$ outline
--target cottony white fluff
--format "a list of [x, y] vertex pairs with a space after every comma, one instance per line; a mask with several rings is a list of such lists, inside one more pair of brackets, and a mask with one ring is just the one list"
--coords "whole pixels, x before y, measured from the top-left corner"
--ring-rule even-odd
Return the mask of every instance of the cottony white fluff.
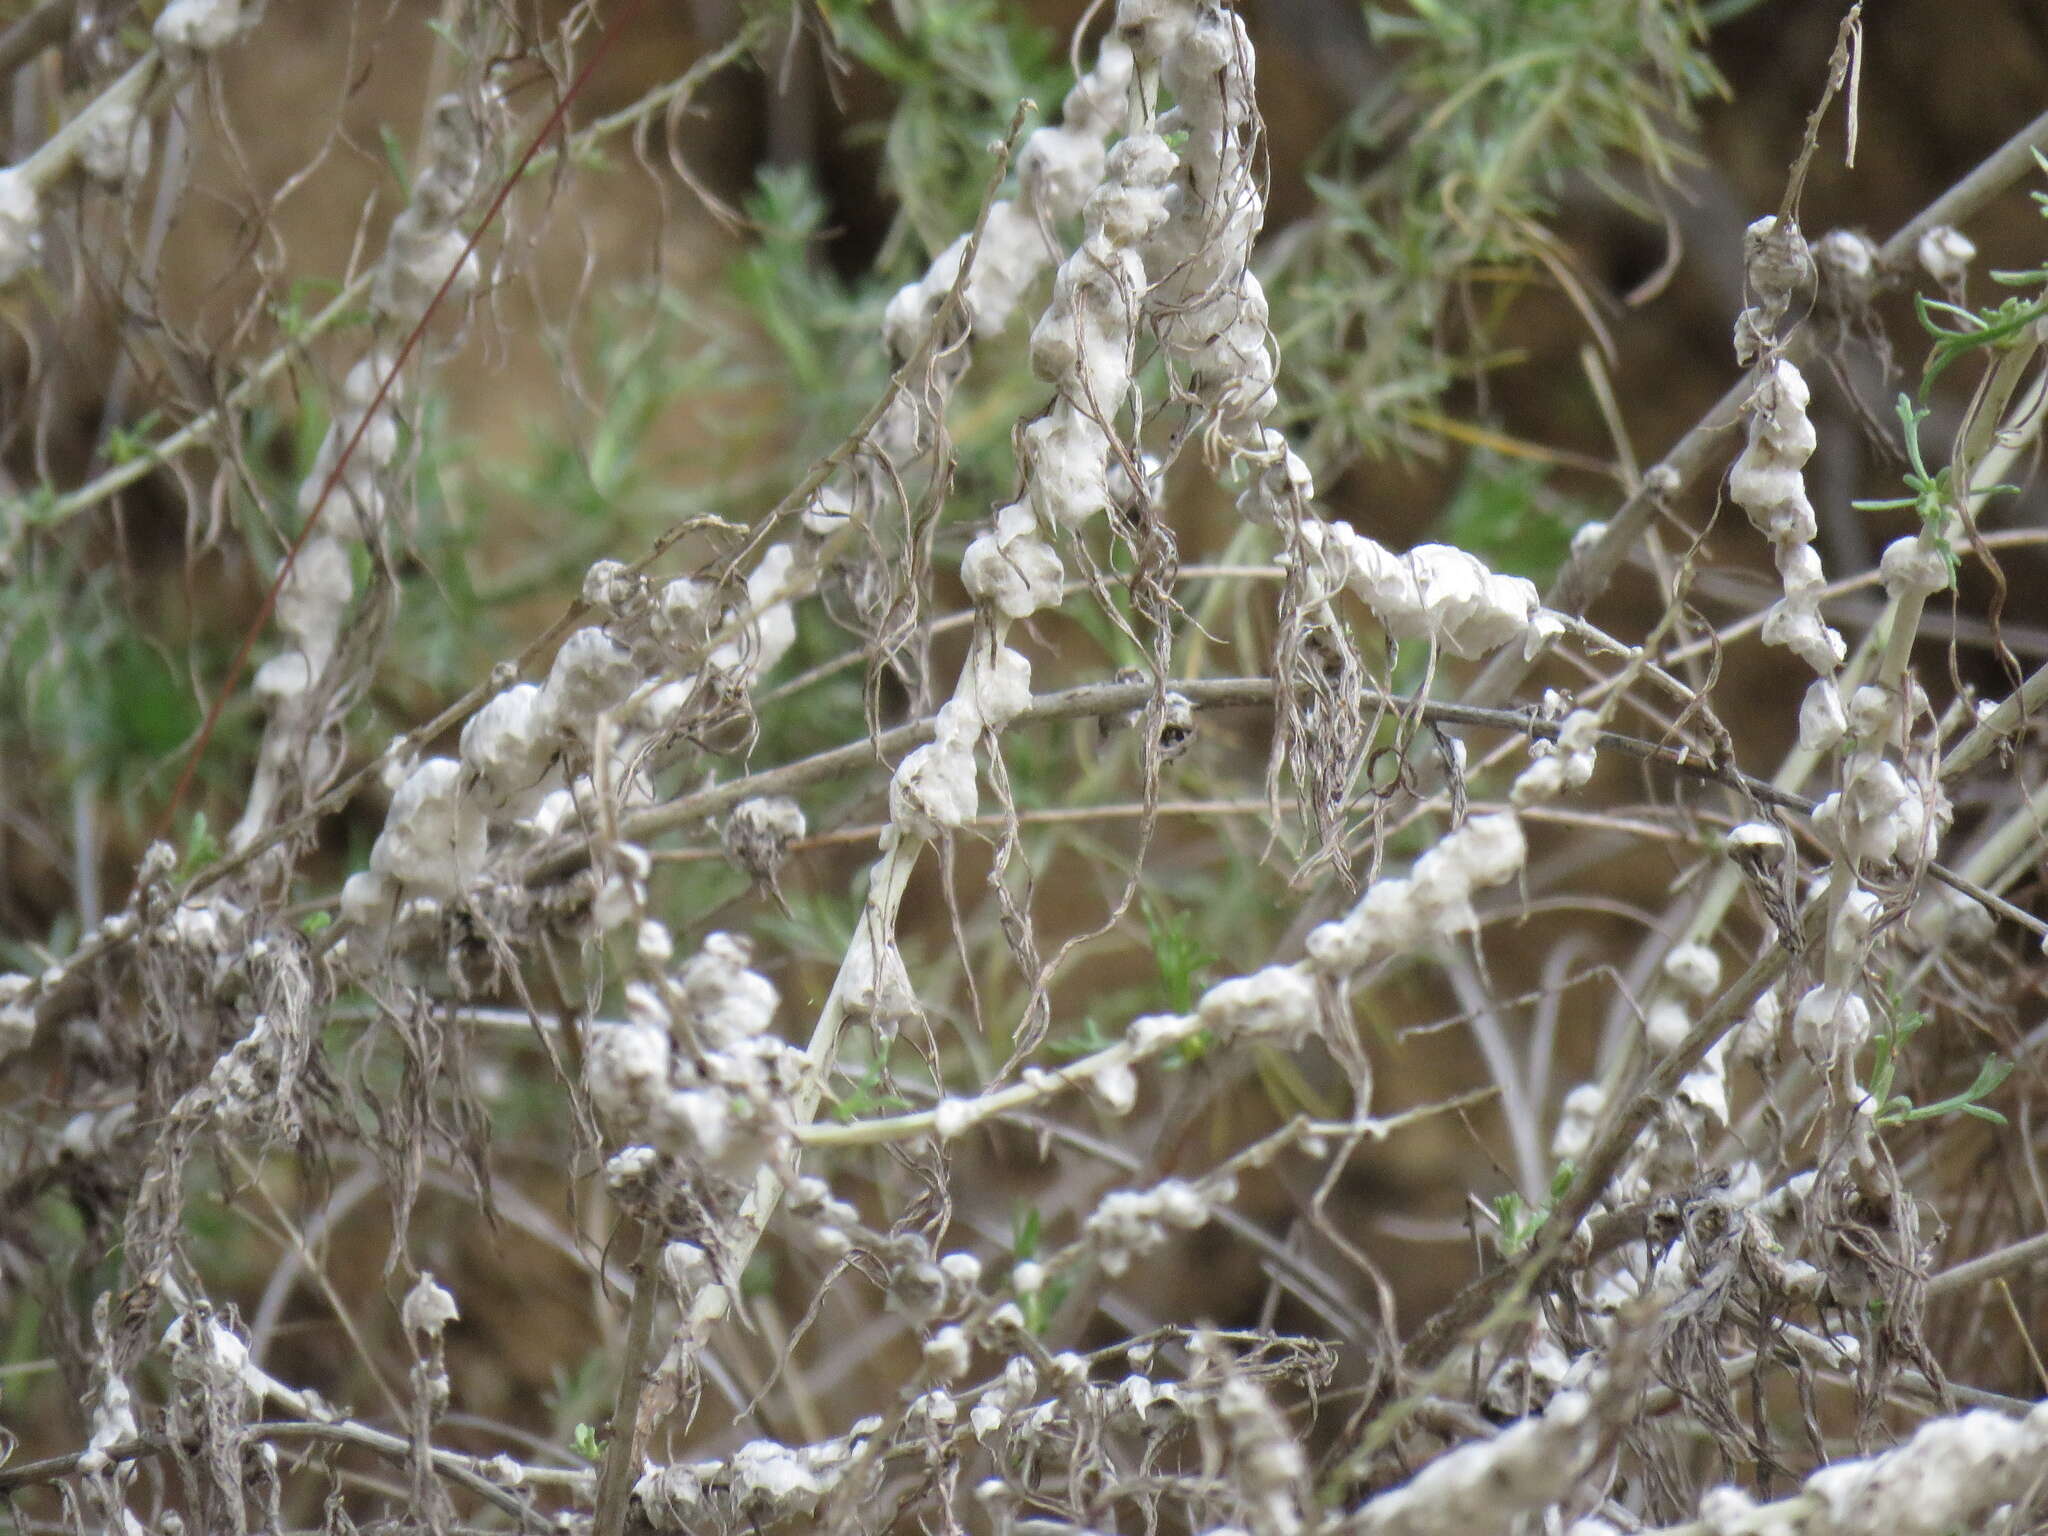
[[1472, 930], [1478, 922], [1470, 901], [1476, 891], [1503, 883], [1518, 874], [1527, 856], [1519, 819], [1510, 812], [1471, 818], [1418, 860], [1408, 877], [1386, 877], [1373, 883], [1347, 917], [1317, 926], [1307, 938], [1309, 960], [1324, 973], [1341, 976], [1394, 954], [1428, 950], [1448, 935]]
[[1518, 639], [1527, 653], [1561, 630], [1561, 621], [1542, 610], [1537, 589], [1528, 579], [1494, 574], [1475, 555], [1448, 545], [1424, 544], [1398, 556], [1342, 522], [1302, 527], [1304, 543], [1324, 560], [1326, 570], [1367, 604], [1393, 640], [1424, 639], [1463, 659], [1475, 659]]

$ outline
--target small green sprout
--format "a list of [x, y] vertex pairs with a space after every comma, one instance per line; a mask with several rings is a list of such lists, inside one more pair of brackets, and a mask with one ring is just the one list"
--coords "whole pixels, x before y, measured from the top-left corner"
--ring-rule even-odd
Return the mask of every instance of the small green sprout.
[[901, 1113], [911, 1108], [910, 1101], [896, 1094], [885, 1092], [882, 1088], [883, 1063], [878, 1059], [869, 1063], [859, 1083], [832, 1105], [831, 1113], [842, 1125], [871, 1115]]
[[190, 821], [183, 854], [179, 864], [177, 877], [181, 883], [190, 880], [207, 867], [219, 860], [222, 855], [221, 845], [212, 832], [205, 811], [196, 811]]
[[2012, 1073], [2012, 1064], [1993, 1056], [1984, 1061], [1973, 1083], [1961, 1092], [1924, 1105], [1915, 1105], [1907, 1095], [1893, 1093], [1898, 1056], [1905, 1043], [1928, 1022], [1922, 1013], [1906, 1012], [1892, 1031], [1878, 1034], [1873, 1045], [1873, 1060], [1868, 1095], [1878, 1106], [1874, 1120], [1881, 1127], [1888, 1128], [1961, 1114], [2004, 1126], [2005, 1116], [1983, 1103]]
[[1192, 1012], [1199, 989], [1218, 957], [1194, 934], [1191, 914], [1185, 911], [1166, 911], [1148, 898], [1143, 903], [1143, 915], [1168, 1007], [1178, 1014]]
[[[1919, 427], [1929, 414], [1929, 408], [1914, 405], [1910, 397], [1901, 392], [1895, 406], [1901, 422], [1908, 469], [1902, 479], [1912, 495], [1900, 498], [1859, 500], [1851, 504], [1861, 511], [1912, 509], [1922, 525], [1923, 534], [1941, 554], [1947, 566], [1951, 585], [1955, 578], [1959, 558], [1945, 535], [1956, 503], [1950, 465], [1930, 473], [1926, 467], [1919, 438]], [[1984, 488], [1983, 494], [2017, 491], [2015, 486], [2000, 485]]]
[[[1035, 1334], [1043, 1334], [1072, 1288], [1071, 1280], [1057, 1278], [1049, 1280], [1034, 1290], [1018, 1293], [1017, 1299], [1028, 1329]], [[1042, 1217], [1036, 1206], [1018, 1206], [1014, 1212], [1012, 1248], [1014, 1263], [1019, 1266], [1034, 1260], [1041, 1247]]]
[[1063, 1036], [1046, 1040], [1045, 1049], [1055, 1056], [1069, 1059], [1090, 1056], [1119, 1042], [1117, 1037], [1106, 1032], [1097, 1018], [1092, 1014], [1085, 1016], [1081, 1028]]
[[1498, 1239], [1503, 1255], [1512, 1256], [1522, 1251], [1549, 1217], [1557, 1202], [1569, 1188], [1576, 1174], [1575, 1164], [1567, 1159], [1558, 1165], [1549, 1184], [1547, 1201], [1532, 1208], [1518, 1193], [1510, 1192], [1494, 1197], [1490, 1204], [1498, 1225]]

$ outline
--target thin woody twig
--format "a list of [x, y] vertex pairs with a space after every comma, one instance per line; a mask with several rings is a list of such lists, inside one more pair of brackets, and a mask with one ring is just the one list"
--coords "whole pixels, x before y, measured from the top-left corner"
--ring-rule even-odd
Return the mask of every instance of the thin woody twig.
[[1581, 1161], [1570, 1185], [1541, 1225], [1521, 1259], [1498, 1267], [1465, 1289], [1423, 1327], [1405, 1351], [1405, 1362], [1411, 1371], [1426, 1372], [1440, 1366], [1462, 1340], [1515, 1307], [1565, 1253], [1583, 1221], [1598, 1204], [1644, 1128], [1653, 1121], [1682, 1081], [1790, 965], [1791, 950], [1775, 945], [1755, 961], [1695, 1023], [1681, 1042], [1655, 1065], [1628, 1099], [1626, 1109], [1611, 1118]]
[[[725, 811], [745, 799], [776, 795], [839, 778], [932, 740], [934, 721], [925, 718], [807, 758], [701, 790], [620, 819], [619, 832], [629, 840], [644, 841]], [[1724, 764], [1710, 761], [1704, 750], [1655, 742], [1604, 730], [1595, 738], [1600, 748], [1735, 789], [1759, 803], [1810, 816], [1815, 802]], [[1501, 709], [1370, 691], [1366, 700], [1373, 705], [1412, 711], [1428, 722], [1526, 734], [1532, 739], [1556, 740], [1560, 726], [1528, 709]], [[1088, 684], [1035, 698], [1019, 720], [1050, 721], [1117, 716], [1142, 707], [1156, 691], [1151, 683]], [[1276, 690], [1270, 678], [1178, 679], [1166, 685], [1200, 709], [1270, 704]], [[2030, 931], [2048, 934], [2048, 924], [1938, 862], [1927, 867], [1931, 875]], [[585, 866], [589, 849], [582, 844], [545, 855], [527, 872], [536, 885], [559, 879]]]
[[[415, 1447], [409, 1440], [351, 1421], [277, 1420], [249, 1424], [239, 1432], [247, 1444], [316, 1440], [364, 1449], [402, 1466], [412, 1465]], [[553, 1530], [552, 1522], [539, 1515], [532, 1506], [479, 1471], [476, 1459], [436, 1448], [430, 1454], [435, 1472], [518, 1520], [524, 1528], [540, 1531]], [[0, 1496], [78, 1475], [89, 1453], [78, 1451], [0, 1467]], [[163, 1436], [146, 1436], [104, 1448], [101, 1453], [109, 1463], [124, 1463], [172, 1455], [174, 1444]]]
[[617, 1536], [623, 1530], [628, 1500], [638, 1465], [641, 1438], [640, 1403], [646, 1384], [655, 1309], [659, 1292], [659, 1261], [665, 1239], [659, 1219], [651, 1215], [643, 1219], [639, 1251], [633, 1263], [634, 1291], [620, 1362], [620, 1380], [611, 1422], [611, 1437], [602, 1463], [593, 1524], [594, 1536]]
[[[1735, 381], [1660, 461], [1606, 522], [1605, 531], [1584, 550], [1574, 553], [1544, 596], [1546, 606], [1569, 615], [1581, 616], [1601, 594], [1656, 515], [1680, 489], [1696, 480], [1717, 458], [1754, 386], [1747, 375]], [[1960, 224], [2034, 168], [2034, 152], [2048, 145], [2048, 112], [2023, 127], [1970, 172], [1903, 225], [1879, 248], [1879, 268], [1896, 271], [1911, 261], [1922, 235], [1935, 228]], [[1517, 692], [1535, 664], [1511, 648], [1497, 653], [1463, 695], [1469, 703], [1499, 702]]]

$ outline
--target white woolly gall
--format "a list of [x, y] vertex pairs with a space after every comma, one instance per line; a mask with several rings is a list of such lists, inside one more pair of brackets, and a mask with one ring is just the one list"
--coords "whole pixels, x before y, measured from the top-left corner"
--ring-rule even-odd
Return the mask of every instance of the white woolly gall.
[[1977, 253], [1975, 243], [1952, 226], [1940, 225], [1927, 230], [1918, 241], [1915, 254], [1922, 269], [1933, 281], [1945, 287], [1952, 287], [1961, 283]]
[[437, 1340], [449, 1325], [459, 1319], [459, 1311], [453, 1294], [436, 1282], [431, 1272], [423, 1272], [406, 1296], [401, 1306], [401, 1322], [408, 1334]]

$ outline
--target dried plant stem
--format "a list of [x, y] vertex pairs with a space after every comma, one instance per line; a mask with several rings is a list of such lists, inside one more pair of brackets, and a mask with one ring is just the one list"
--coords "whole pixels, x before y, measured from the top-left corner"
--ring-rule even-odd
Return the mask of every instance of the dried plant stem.
[[620, 1360], [619, 1386], [611, 1419], [611, 1433], [600, 1472], [593, 1528], [594, 1536], [618, 1536], [624, 1527], [629, 1496], [638, 1467], [641, 1438], [640, 1405], [650, 1364], [654, 1317], [660, 1292], [659, 1261], [665, 1238], [661, 1223], [652, 1217], [642, 1219], [639, 1249], [631, 1269], [635, 1285]]
[[[927, 718], [883, 731], [877, 736], [697, 792], [621, 819], [621, 833], [639, 842], [716, 815], [746, 798], [778, 794], [833, 779], [874, 763], [878, 754], [890, 758], [932, 739], [933, 721]], [[1537, 739], [1555, 739], [1558, 726], [1527, 709], [1483, 707], [1363, 689], [1363, 704], [1411, 713], [1427, 722], [1525, 734]], [[1139, 682], [1087, 684], [1036, 696], [1019, 720], [1040, 722], [1121, 716], [1144, 706], [1154, 696], [1155, 684]], [[1753, 777], [1712, 765], [1698, 748], [1691, 752], [1614, 732], [1601, 737], [1603, 747], [1731, 786], [1788, 809], [1803, 810], [1810, 804]], [[1166, 679], [1165, 687], [1186, 697], [1198, 710], [1270, 705], [1276, 688], [1268, 677]], [[588, 854], [581, 848], [550, 854], [531, 871], [536, 881], [555, 880], [581, 866]]]
[[[26, 1274], [78, 1302], [32, 1328], [18, 1375], [83, 1449], [10, 1467], [0, 1427], [0, 1502], [28, 1487], [78, 1533], [181, 1512], [212, 1530], [270, 1529], [324, 1493], [333, 1519], [627, 1533], [946, 1528], [1398, 1533], [1963, 1528], [1991, 1489], [1938, 1452], [2024, 1479], [2048, 1438], [2027, 1360], [1971, 1337], [2000, 1296], [2022, 1333], [2042, 1270], [2034, 963], [2047, 671], [2023, 677], [1992, 551], [2045, 537], [1976, 526], [2000, 479], [2036, 479], [2048, 273], [1992, 275], [2040, 292], [1984, 306], [1959, 222], [2034, 164], [2046, 113], [1879, 246], [1846, 228], [1808, 244], [1795, 221], [1829, 101], [1855, 103], [1864, 38], [1853, 6], [1776, 215], [1743, 230], [1742, 382], [1641, 474], [1617, 347], [1536, 182], [1655, 149], [1713, 63], [1671, 7], [1611, 6], [1586, 36], [1510, 0], [1417, 10], [1389, 67], [1404, 103], [1370, 121], [1483, 149], [1430, 206], [1347, 150], [1315, 178], [1331, 222], [1256, 275], [1271, 176], [1248, 11], [1231, 0], [1118, 0], [1092, 60], [1029, 136], [1007, 27], [963, 39], [773, 8], [580, 134], [564, 115], [646, 0], [508, 35], [494, 9], [441, 0], [422, 145], [377, 264], [282, 341], [264, 306], [310, 255], [283, 204], [362, 137], [349, 118], [282, 189], [250, 146], [230, 46], [252, 35], [263, 0], [167, 0], [146, 10], [159, 52], [51, 5], [0, 38], [26, 60], [16, 134], [82, 69], [99, 94], [0, 181], [0, 270], [21, 277], [30, 380], [63, 399], [93, 293], [129, 342], [187, 304], [187, 252], [157, 239], [195, 196], [255, 210], [214, 396], [125, 427], [129, 365], [113, 361], [72, 432], [49, 402], [18, 440], [41, 482], [0, 504], [0, 560], [20, 555], [38, 716], [65, 720], [69, 666], [161, 624], [71, 634], [69, 592], [130, 572], [77, 517], [199, 445], [227, 440], [362, 309], [381, 343], [186, 530], [207, 583], [278, 476], [304, 523], [264, 604], [284, 641], [251, 686], [267, 719], [228, 845], [149, 843], [126, 910], [106, 911], [96, 864], [124, 842], [99, 781], [47, 785], [47, 864], [75, 869], [76, 900], [0, 974], [0, 1163], [0, 1311]], [[844, 51], [907, 92], [887, 143], [990, 172], [903, 187], [905, 219], [938, 253], [891, 295], [816, 258], [835, 203], [792, 176], [764, 179], [725, 294], [654, 290], [623, 328], [583, 307], [615, 274], [613, 211], [530, 180], [623, 133], [665, 225], [636, 255], [678, 252], [674, 179], [703, 194], [672, 128], [700, 83], [782, 41], [787, 79]], [[585, 221], [580, 285], [535, 304], [575, 422], [517, 489], [563, 519], [500, 540], [492, 468], [443, 451], [442, 403], [407, 355], [520, 185], [538, 214]], [[1960, 421], [1944, 464], [1914, 436], [1898, 538], [1875, 571], [1827, 581], [1812, 389], [1792, 353], [1845, 336], [1883, 360], [1910, 258]], [[1577, 308], [1622, 507], [1541, 596], [1504, 529], [1587, 457], [1524, 440], [1512, 392], [1453, 422], [1441, 402], [1526, 275], [1546, 271]], [[1521, 463], [1473, 461], [1438, 536], [1398, 552], [1330, 514], [1311, 462], [1357, 412]], [[1376, 301], [1324, 309], [1350, 397], [1290, 438], [1280, 342], [1348, 265]], [[494, 1419], [472, 1393], [477, 1340], [508, 1323], [606, 1343], [579, 1363], [506, 1352], [500, 1385], [555, 1377], [550, 1423]], [[1671, 529], [1741, 427], [1726, 497], [1772, 547], [1772, 591]], [[1385, 1208], [1381, 1139], [1438, 1116], [1443, 1146], [1411, 1149], [1469, 1220]], [[474, 1195], [551, 1295], [480, 1283], [454, 1196]], [[1450, 1304], [1410, 1316], [1380, 1240], [1438, 1244]], [[820, 459], [759, 405], [780, 371], [809, 419], [862, 419]], [[247, 1320], [208, 1218], [220, 1211], [273, 1269]], [[480, 611], [545, 633], [477, 678], [461, 618]], [[1657, 613], [1586, 621], [1624, 559], [1652, 575]], [[565, 241], [506, 238], [490, 290], [523, 261], [552, 289]], [[96, 416], [108, 471], [65, 493], [52, 479]], [[1745, 638], [1795, 655], [1807, 690], [1786, 749], [1780, 671]], [[386, 52], [351, 11], [343, 108]], [[1984, 642], [2013, 691], [1985, 709], [1958, 648]], [[1444, 264], [1395, 334], [1403, 251]], [[212, 699], [172, 812], [257, 640], [252, 630]], [[953, 86], [978, 100], [974, 131], [919, 138]], [[1231, 1308], [1258, 1321], [1231, 1331], [1156, 1326], [1157, 1318]], [[490, 155], [508, 97], [548, 125]], [[1964, 535], [1998, 595], [1955, 589]], [[374, 1428], [321, 1397], [382, 1393]], [[1963, 1261], [1927, 1277], [1936, 1220]], [[384, 1287], [347, 1247], [383, 1241]], [[82, 244], [111, 228], [133, 271]]]
[[[620, 835], [638, 843], [717, 815], [748, 798], [776, 795], [837, 778], [932, 740], [933, 722], [927, 718], [775, 768], [696, 792], [620, 819]], [[1598, 733], [1601, 748], [1728, 787], [1765, 804], [1809, 815], [1814, 802], [1776, 785], [1708, 760], [1702, 749], [1670, 746], [1617, 732]], [[1429, 722], [1512, 732], [1541, 740], [1556, 740], [1560, 726], [1527, 710], [1490, 708], [1366, 690], [1366, 703], [1410, 712]], [[1087, 684], [1034, 698], [1019, 720], [1044, 721], [1118, 716], [1143, 707], [1155, 694], [1153, 683]], [[1167, 686], [1199, 708], [1238, 707], [1270, 703], [1275, 684], [1263, 678], [1169, 680]], [[2048, 926], [1948, 867], [1935, 863], [1928, 873], [2034, 931], [2048, 933]], [[582, 845], [545, 856], [527, 877], [537, 884], [557, 880], [585, 866], [590, 850]]]
[[[410, 1440], [368, 1426], [344, 1420], [299, 1419], [252, 1422], [240, 1432], [248, 1445], [312, 1440], [369, 1451], [404, 1468], [414, 1464], [415, 1448]], [[429, 1455], [435, 1472], [518, 1520], [523, 1528], [546, 1532], [554, 1527], [523, 1500], [489, 1478], [478, 1459], [435, 1448]], [[85, 1452], [72, 1453], [0, 1467], [0, 1495], [78, 1475]], [[128, 1462], [171, 1455], [173, 1446], [161, 1436], [149, 1436], [114, 1446], [106, 1452], [111, 1462]], [[524, 1479], [538, 1483], [557, 1481], [561, 1476], [549, 1468], [521, 1468]], [[570, 1476], [587, 1482], [583, 1473]]]
[[[41, 504], [18, 502], [4, 508], [9, 537], [18, 537], [26, 528], [56, 525], [97, 506], [182, 455], [209, 442], [236, 413], [256, 402], [262, 390], [304, 354], [308, 344], [358, 315], [376, 274], [368, 269], [347, 281], [334, 297], [273, 350], [247, 368], [223, 398], [159, 441], [153, 442], [74, 489]], [[706, 81], [746, 55], [771, 28], [763, 17], [745, 21], [732, 38], [704, 55], [681, 74], [644, 94], [640, 99], [570, 135], [568, 153], [571, 162], [615, 134], [642, 123], [658, 112], [687, 102]], [[564, 152], [544, 135], [536, 140], [532, 152], [513, 173], [507, 186], [558, 165]], [[132, 92], [147, 81], [134, 73], [155, 60], [154, 53], [136, 65], [116, 88]], [[54, 0], [36, 14], [69, 9]]]
[[1630, 1097], [1625, 1108], [1604, 1126], [1568, 1186], [1528, 1246], [1526, 1256], [1498, 1267], [1460, 1293], [1453, 1302], [1430, 1319], [1406, 1348], [1404, 1363], [1410, 1372], [1424, 1373], [1441, 1365], [1462, 1341], [1510, 1317], [1568, 1248], [1581, 1224], [1599, 1202], [1643, 1130], [1656, 1118], [1679, 1084], [1785, 971], [1791, 960], [1791, 950], [1777, 945], [1764, 953], [1702, 1014], [1681, 1043], [1653, 1066]]
[[171, 825], [198, 768], [222, 712], [235, 693], [258, 638], [265, 630], [297, 560], [320, 527], [322, 516], [347, 472], [351, 460], [426, 335], [435, 314], [462, 277], [477, 249], [534, 157], [565, 121], [569, 108], [618, 38], [629, 31], [646, 0], [629, 0], [606, 26], [594, 47], [493, 196], [417, 320], [407, 332], [326, 475], [234, 655], [187, 755], [184, 767], [161, 816], [152, 841], [161, 840]]
[[44, 0], [32, 10], [12, 23], [0, 37], [0, 75], [11, 74], [45, 49], [61, 44], [71, 27], [74, 9], [73, 0]]
[[[1572, 557], [1544, 597], [1547, 606], [1568, 615], [1582, 615], [1599, 596], [1671, 495], [1700, 476], [1720, 456], [1754, 385], [1747, 375], [1733, 384], [1645, 477], [1644, 484], [1627, 497], [1590, 548]], [[1911, 260], [1921, 237], [1931, 229], [1961, 223], [2034, 169], [2034, 152], [2048, 146], [2048, 112], [2020, 130], [1884, 242], [1877, 257], [1881, 269], [1898, 269]], [[1517, 692], [1535, 663], [1510, 648], [1497, 653], [1465, 693], [1468, 702], [1497, 702]]]
[[1934, 1276], [1928, 1282], [1929, 1299], [1956, 1293], [1986, 1282], [2004, 1278], [2036, 1265], [2048, 1263], [2048, 1233], [2042, 1233], [1949, 1268]]
[[55, 525], [94, 507], [188, 451], [207, 442], [230, 416], [254, 402], [264, 388], [304, 353], [304, 346], [358, 313], [376, 274], [367, 270], [349, 281], [333, 298], [293, 333], [289, 340], [254, 364], [215, 406], [205, 410], [177, 430], [103, 472], [85, 485], [57, 497], [41, 508], [9, 507], [9, 531], [17, 535], [28, 527]]

